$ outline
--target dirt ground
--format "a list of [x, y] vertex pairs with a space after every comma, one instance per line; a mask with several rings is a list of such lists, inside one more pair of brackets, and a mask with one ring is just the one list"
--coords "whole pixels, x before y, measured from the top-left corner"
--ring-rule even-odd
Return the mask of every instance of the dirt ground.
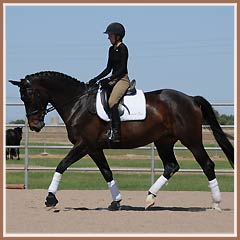
[[121, 193], [123, 198], [121, 210], [116, 212], [107, 211], [107, 207], [111, 200], [109, 191], [63, 190], [58, 191], [57, 196], [59, 203], [55, 209], [46, 208], [44, 205], [47, 190], [24, 190], [6, 189], [6, 232], [7, 236], [20, 235], [29, 236], [33, 234], [41, 234], [38, 236], [43, 236], [55, 234], [67, 236], [99, 236], [103, 234], [110, 236], [135, 236], [139, 234], [142, 236], [156, 236], [178, 234], [188, 235], [191, 234], [234, 234], [234, 193], [222, 193], [222, 201], [221, 205], [222, 211], [211, 210], [211, 196], [209, 192], [160, 192], [156, 200], [156, 205], [149, 210], [144, 210], [146, 192], [140, 191], [122, 191]]

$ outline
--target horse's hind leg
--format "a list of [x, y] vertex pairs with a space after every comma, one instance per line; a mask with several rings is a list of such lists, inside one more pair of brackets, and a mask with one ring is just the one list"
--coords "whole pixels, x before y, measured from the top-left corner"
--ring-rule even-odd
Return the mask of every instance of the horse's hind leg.
[[179, 170], [179, 166], [175, 157], [175, 155], [173, 149], [174, 144], [162, 144], [159, 142], [155, 142], [155, 145], [157, 149], [159, 155], [162, 161], [163, 161], [164, 169], [163, 175], [160, 176], [157, 180], [151, 187], [149, 190], [148, 195], [146, 201], [146, 205], [145, 207], [146, 209], [154, 205], [155, 201], [155, 198], [157, 194], [162, 187], [167, 184], [168, 180], [170, 179], [173, 174]]
[[210, 158], [207, 153], [202, 143], [197, 144], [195, 143], [196, 144], [185, 145], [193, 154], [195, 158], [203, 170], [204, 173], [208, 179], [209, 182], [208, 187], [210, 188], [213, 202], [213, 208], [219, 210], [220, 210], [219, 205], [219, 204], [221, 201], [221, 195], [220, 191], [216, 177], [214, 167], [215, 169], [215, 165], [214, 163]]

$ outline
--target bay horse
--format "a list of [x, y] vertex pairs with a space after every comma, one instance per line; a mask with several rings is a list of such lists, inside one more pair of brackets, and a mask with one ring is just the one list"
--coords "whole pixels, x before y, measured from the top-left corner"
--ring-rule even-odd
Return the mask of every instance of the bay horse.
[[232, 167], [234, 167], [234, 149], [221, 128], [216, 118], [213, 110], [209, 102], [201, 96], [189, 96], [181, 92], [175, 90], [167, 89], [158, 90], [144, 93], [146, 100], [146, 119], [139, 121], [130, 121], [121, 123], [121, 141], [110, 146], [104, 135], [109, 127], [109, 123], [102, 120], [97, 116], [88, 111], [89, 99], [89, 95], [92, 94], [92, 87], [69, 76], [62, 73], [50, 71], [45, 71], [29, 75], [19, 81], [9, 81], [13, 84], [19, 86], [21, 99], [24, 103], [29, 126], [32, 131], [39, 132], [45, 125], [44, 118], [48, 111], [47, 106], [50, 102], [60, 115], [66, 126], [68, 137], [73, 146], [67, 155], [61, 160], [56, 169], [49, 187], [45, 203], [47, 207], [55, 206], [58, 202], [56, 194], [62, 175], [68, 167], [88, 154], [96, 164], [108, 185], [112, 198], [109, 210], [120, 210], [121, 195], [105, 156], [103, 150], [110, 147], [116, 149], [125, 149], [136, 148], [154, 142], [159, 155], [163, 163], [164, 168], [164, 172], [150, 188], [147, 195], [146, 202], [146, 208], [153, 206], [158, 192], [179, 169], [179, 166], [174, 153], [173, 147], [178, 140], [191, 151], [196, 160], [201, 167], [209, 182], [214, 209], [220, 209], [219, 204], [221, 200], [221, 196], [214, 168], [215, 164], [210, 158], [204, 148], [202, 140], [202, 127], [203, 121], [209, 124], [216, 140], [223, 151]]

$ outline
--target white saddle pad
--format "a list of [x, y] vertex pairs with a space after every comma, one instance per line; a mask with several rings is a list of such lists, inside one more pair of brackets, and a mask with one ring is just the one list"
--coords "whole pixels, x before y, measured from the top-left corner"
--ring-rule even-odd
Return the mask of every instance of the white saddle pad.
[[[146, 103], [145, 96], [142, 90], [137, 90], [137, 92], [135, 95], [131, 96], [124, 96], [124, 103], [127, 107], [130, 110], [128, 111], [124, 106], [124, 114], [120, 117], [121, 121], [141, 120], [144, 120], [146, 117]], [[100, 118], [105, 121], [110, 121], [107, 114], [106, 113], [101, 102], [100, 91], [102, 90], [99, 90], [97, 94], [96, 101], [96, 105], [97, 113]], [[129, 113], [130, 111], [130, 115]]]

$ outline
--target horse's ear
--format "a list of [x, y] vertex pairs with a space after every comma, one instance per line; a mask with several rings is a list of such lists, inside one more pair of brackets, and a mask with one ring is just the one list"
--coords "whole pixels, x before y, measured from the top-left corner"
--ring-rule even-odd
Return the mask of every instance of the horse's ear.
[[22, 83], [20, 81], [10, 80], [9, 79], [10, 84], [11, 82], [12, 84], [17, 86], [20, 87], [20, 83]]

